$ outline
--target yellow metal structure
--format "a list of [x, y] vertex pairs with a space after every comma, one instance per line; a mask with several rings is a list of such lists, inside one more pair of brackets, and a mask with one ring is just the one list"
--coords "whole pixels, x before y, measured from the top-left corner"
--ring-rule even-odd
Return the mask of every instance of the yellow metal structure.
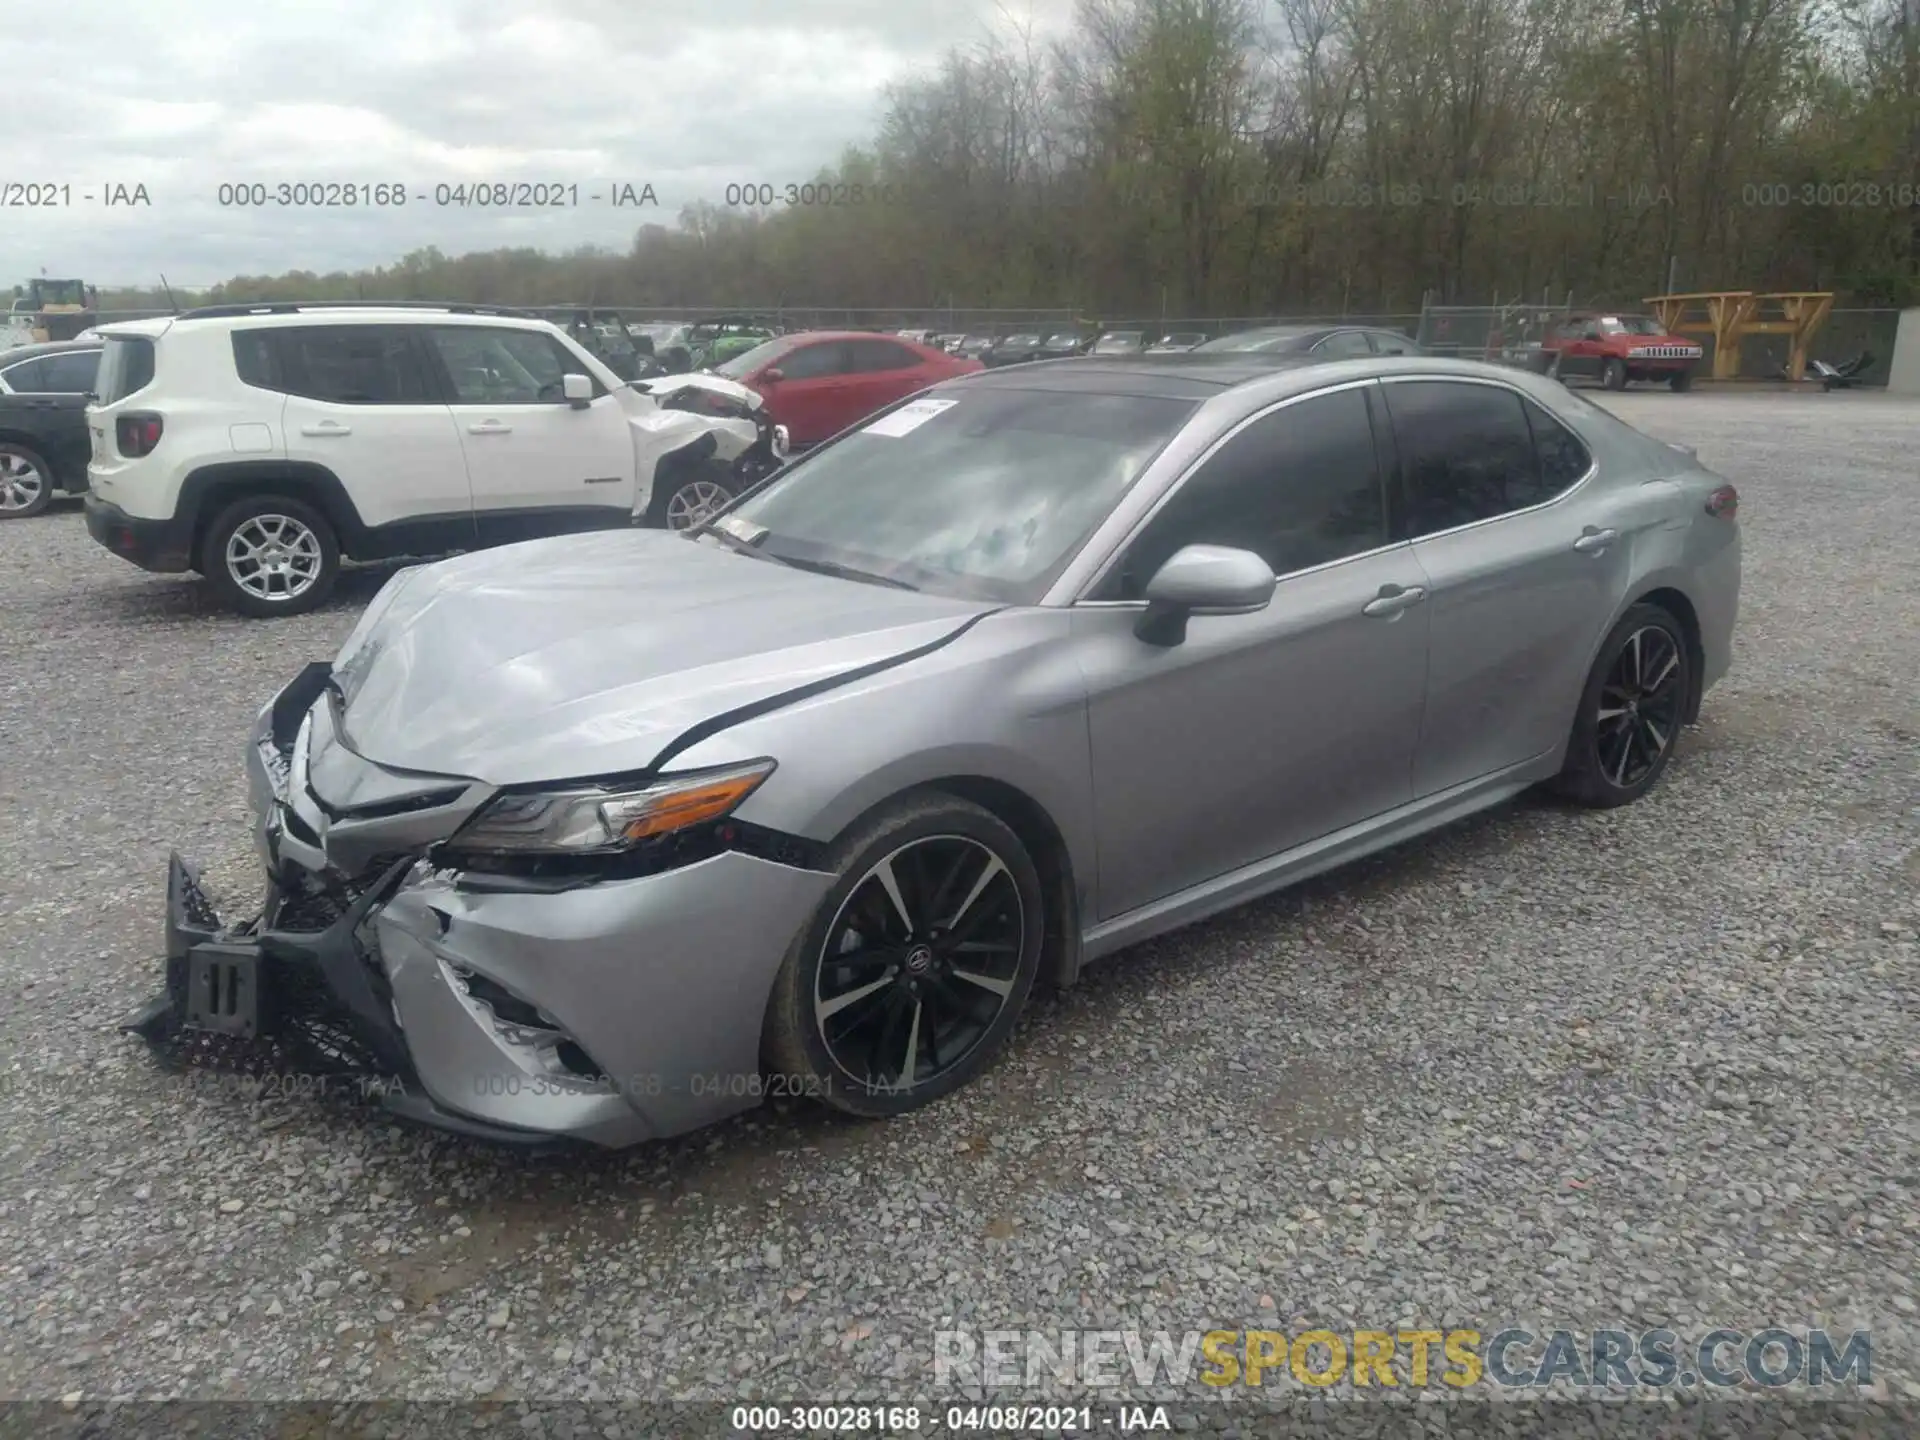
[[1804, 376], [1811, 341], [1830, 313], [1834, 299], [1832, 292], [1772, 292], [1728, 291], [1648, 296], [1644, 301], [1664, 327], [1673, 333], [1710, 335], [1714, 341], [1713, 379], [1726, 380], [1739, 378], [1741, 341], [1750, 334], [1779, 334], [1791, 337], [1787, 375], [1796, 382]]

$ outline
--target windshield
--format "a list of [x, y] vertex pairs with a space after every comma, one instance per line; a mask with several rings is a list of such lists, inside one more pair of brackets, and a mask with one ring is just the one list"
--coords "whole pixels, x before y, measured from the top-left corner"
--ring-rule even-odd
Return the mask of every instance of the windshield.
[[1145, 336], [1139, 332], [1115, 332], [1101, 337], [1094, 347], [1094, 353], [1111, 353], [1139, 348]]
[[1663, 335], [1668, 333], [1659, 322], [1648, 316], [1605, 317], [1599, 321], [1599, 327], [1604, 334]]
[[1057, 334], [1048, 338], [1046, 342], [1047, 348], [1077, 348], [1082, 343], [1079, 336], [1072, 334]]
[[1253, 352], [1290, 348], [1316, 332], [1306, 329], [1268, 329], [1244, 332], [1210, 341], [1197, 347], [1200, 351]]
[[792, 348], [794, 343], [791, 337], [780, 337], [754, 346], [726, 361], [711, 368], [713, 373], [732, 379], [739, 380]]
[[1155, 397], [999, 389], [967, 390], [963, 381], [952, 393], [936, 393], [908, 401], [801, 461], [723, 516], [717, 527], [773, 558], [844, 566], [932, 591], [1013, 604], [1034, 604], [1122, 495], [1194, 411], [1195, 402]]
[[1009, 347], [1032, 347], [1041, 345], [1041, 337], [1036, 334], [1021, 334], [1008, 337], [1000, 344]]

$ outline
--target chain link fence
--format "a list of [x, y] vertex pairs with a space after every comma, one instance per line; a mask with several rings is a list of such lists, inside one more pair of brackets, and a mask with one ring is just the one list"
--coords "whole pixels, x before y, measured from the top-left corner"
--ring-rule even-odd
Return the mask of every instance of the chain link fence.
[[[1428, 306], [1418, 313], [1359, 312], [1190, 317], [1095, 316], [1064, 307], [1040, 309], [949, 308], [715, 307], [628, 307], [545, 305], [524, 307], [539, 312], [591, 310], [596, 317], [619, 318], [628, 324], [687, 324], [729, 316], [753, 318], [782, 331], [830, 329], [927, 332], [999, 338], [1018, 333], [1141, 331], [1152, 337], [1188, 333], [1213, 338], [1246, 330], [1279, 325], [1361, 325], [1404, 331], [1431, 354], [1522, 365], [1550, 326], [1568, 313], [1567, 305], [1513, 304], [1481, 306]], [[1855, 383], [1878, 386], [1887, 384], [1900, 312], [1892, 309], [1835, 309], [1815, 338], [1809, 357], [1841, 366], [1864, 354], [1872, 357]], [[1752, 335], [1743, 342], [1741, 375], [1753, 379], [1782, 378], [1788, 357], [1788, 336]], [[168, 309], [98, 311], [99, 322], [166, 316]], [[1707, 352], [1700, 371], [1710, 375], [1714, 345], [1711, 335], [1691, 335]], [[1637, 302], [1617, 308], [1638, 314], [1645, 307]]]

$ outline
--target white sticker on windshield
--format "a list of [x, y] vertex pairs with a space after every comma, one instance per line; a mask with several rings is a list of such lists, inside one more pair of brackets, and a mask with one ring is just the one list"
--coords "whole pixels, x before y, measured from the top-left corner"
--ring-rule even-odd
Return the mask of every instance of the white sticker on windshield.
[[767, 527], [756, 524], [738, 515], [730, 515], [719, 518], [713, 527], [730, 535], [743, 543], [752, 544], [756, 543], [768, 533]]
[[951, 399], [928, 398], [914, 401], [868, 425], [861, 433], [878, 436], [899, 437], [907, 435], [937, 415], [956, 405], [958, 401]]

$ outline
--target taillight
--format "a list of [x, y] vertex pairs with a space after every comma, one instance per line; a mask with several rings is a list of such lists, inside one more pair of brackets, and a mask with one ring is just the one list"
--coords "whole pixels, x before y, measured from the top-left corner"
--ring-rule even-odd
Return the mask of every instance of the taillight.
[[1708, 514], [1724, 520], [1734, 520], [1737, 515], [1739, 499], [1737, 490], [1731, 483], [1716, 488], [1708, 497], [1705, 508]]
[[116, 423], [117, 450], [124, 458], [139, 458], [148, 455], [158, 446], [163, 430], [163, 421], [159, 415], [142, 413], [119, 416]]

